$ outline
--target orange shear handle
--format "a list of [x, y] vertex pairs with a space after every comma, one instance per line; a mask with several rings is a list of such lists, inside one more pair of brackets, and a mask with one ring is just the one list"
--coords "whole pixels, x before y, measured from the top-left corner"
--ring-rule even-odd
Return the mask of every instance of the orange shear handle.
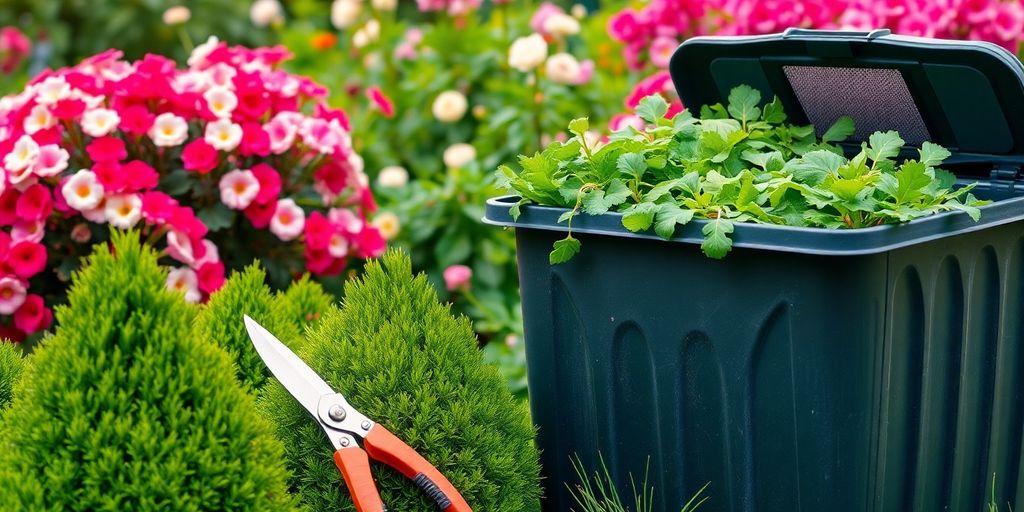
[[466, 501], [448, 480], [434, 466], [408, 445], [379, 424], [375, 424], [364, 439], [365, 449], [369, 456], [392, 467], [414, 482], [437, 503], [441, 510], [447, 512], [473, 512]]
[[358, 446], [354, 445], [334, 452], [334, 459], [345, 481], [356, 509], [359, 512], [382, 512], [386, 511], [378, 491], [370, 469], [368, 454]]

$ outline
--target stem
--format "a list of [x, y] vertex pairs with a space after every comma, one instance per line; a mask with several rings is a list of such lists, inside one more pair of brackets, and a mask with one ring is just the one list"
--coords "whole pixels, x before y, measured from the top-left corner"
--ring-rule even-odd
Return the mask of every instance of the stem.
[[540, 79], [539, 71], [535, 71], [533, 75], [534, 81], [531, 100], [533, 104], [534, 118], [533, 116], [534, 127], [536, 134], [538, 151], [543, 151], [543, 145], [542, 137], [543, 133], [542, 110]]
[[184, 25], [180, 25], [177, 31], [179, 38], [187, 53], [191, 54], [194, 49], [194, 44], [190, 37], [185, 29]]

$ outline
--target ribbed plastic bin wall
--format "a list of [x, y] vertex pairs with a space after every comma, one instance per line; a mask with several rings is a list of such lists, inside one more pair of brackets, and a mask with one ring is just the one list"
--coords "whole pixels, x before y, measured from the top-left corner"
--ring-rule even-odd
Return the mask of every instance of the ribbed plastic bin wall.
[[[648, 463], [657, 511], [675, 512], [708, 481], [708, 511], [982, 511], [995, 472], [997, 501], [1024, 510], [1024, 472], [1020, 471], [1024, 413], [1024, 199], [1007, 199], [985, 208], [980, 225], [961, 214], [946, 214], [901, 226], [883, 226], [857, 232], [736, 225], [736, 249], [721, 261], [709, 260], [690, 242], [699, 239], [699, 225], [690, 226], [672, 243], [615, 230], [617, 219], [577, 217], [574, 232], [584, 250], [567, 264], [551, 266], [547, 260], [552, 243], [565, 235], [555, 221], [561, 210], [528, 206], [516, 223], [507, 218], [511, 197], [490, 201], [486, 221], [516, 227], [532, 413], [537, 425], [547, 496], [543, 510], [564, 512], [573, 507], [565, 487], [578, 481], [570, 460], [575, 455], [593, 470], [601, 453], [622, 490], [630, 491], [629, 472], [640, 480]], [[819, 235], [838, 237], [849, 249], [821, 249]]]

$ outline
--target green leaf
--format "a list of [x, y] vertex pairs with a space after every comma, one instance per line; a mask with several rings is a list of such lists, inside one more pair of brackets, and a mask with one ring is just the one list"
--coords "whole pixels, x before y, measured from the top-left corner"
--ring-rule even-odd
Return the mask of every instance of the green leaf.
[[233, 223], [236, 216], [236, 212], [220, 202], [218, 202], [213, 205], [202, 209], [196, 213], [199, 218], [207, 227], [210, 231], [215, 232], [230, 227]]
[[648, 166], [645, 158], [639, 153], [627, 153], [620, 155], [617, 161], [617, 170], [622, 173], [637, 179], [641, 177], [647, 169]]
[[655, 124], [664, 117], [668, 109], [668, 105], [665, 99], [660, 94], [654, 94], [641, 99], [635, 111], [639, 117], [648, 123]]
[[580, 250], [581, 244], [579, 240], [567, 235], [567, 238], [556, 241], [553, 245], [553, 249], [549, 255], [549, 264], [554, 265], [564, 263], [573, 258]]
[[625, 185], [621, 180], [615, 179], [610, 182], [606, 189], [602, 190], [595, 190], [590, 192], [584, 196], [583, 205], [584, 211], [591, 215], [600, 215], [609, 211], [612, 207], [620, 205], [631, 195], [631, 191]]
[[729, 236], [734, 230], [734, 225], [732, 221], [724, 218], [719, 217], [714, 219], [710, 219], [706, 225], [702, 228], [702, 233], [705, 237], [701, 247], [705, 255], [714, 259], [720, 259], [725, 257], [732, 247], [732, 241]]
[[782, 101], [776, 96], [773, 101], [767, 104], [763, 107], [762, 118], [765, 122], [772, 124], [780, 124], [784, 122], [787, 117], [784, 111]]
[[632, 232], [637, 232], [645, 230], [649, 228], [653, 222], [656, 213], [659, 207], [653, 203], [640, 203], [630, 208], [623, 212], [622, 225]]
[[942, 146], [927, 141], [922, 144], [920, 151], [920, 162], [929, 167], [936, 167], [942, 164], [942, 162], [951, 156], [951, 152]]
[[569, 131], [578, 137], [583, 138], [585, 134], [589, 129], [589, 122], [588, 118], [584, 117], [582, 118], [578, 118], [571, 121], [568, 126]]
[[761, 93], [757, 90], [747, 85], [741, 85], [731, 89], [728, 99], [728, 111], [733, 118], [745, 122], [757, 121], [760, 117], [761, 111], [758, 107], [761, 100]]
[[192, 180], [189, 173], [183, 169], [177, 169], [160, 177], [159, 182], [159, 189], [169, 195], [176, 196], [183, 194], [191, 188]]
[[826, 143], [840, 142], [845, 140], [855, 132], [855, 127], [854, 120], [848, 116], [841, 116], [822, 136], [822, 141]]
[[675, 231], [677, 225], [685, 225], [693, 219], [695, 211], [690, 209], [684, 209], [672, 203], [664, 203], [659, 206], [655, 219], [655, 232], [663, 238], [668, 239], [672, 237]]
[[870, 135], [868, 145], [867, 156], [871, 161], [876, 162], [895, 158], [899, 153], [905, 143], [896, 131], [888, 131], [886, 132], [876, 132]]

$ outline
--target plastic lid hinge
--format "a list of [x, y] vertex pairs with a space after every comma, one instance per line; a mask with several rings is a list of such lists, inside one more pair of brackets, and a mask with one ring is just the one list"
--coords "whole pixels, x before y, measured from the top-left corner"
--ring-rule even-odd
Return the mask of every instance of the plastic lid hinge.
[[1019, 187], [1024, 190], [1024, 173], [1020, 166], [1008, 165], [1000, 165], [993, 168], [990, 174], [990, 181], [993, 187], [1005, 188], [1008, 192], [1012, 192]]

